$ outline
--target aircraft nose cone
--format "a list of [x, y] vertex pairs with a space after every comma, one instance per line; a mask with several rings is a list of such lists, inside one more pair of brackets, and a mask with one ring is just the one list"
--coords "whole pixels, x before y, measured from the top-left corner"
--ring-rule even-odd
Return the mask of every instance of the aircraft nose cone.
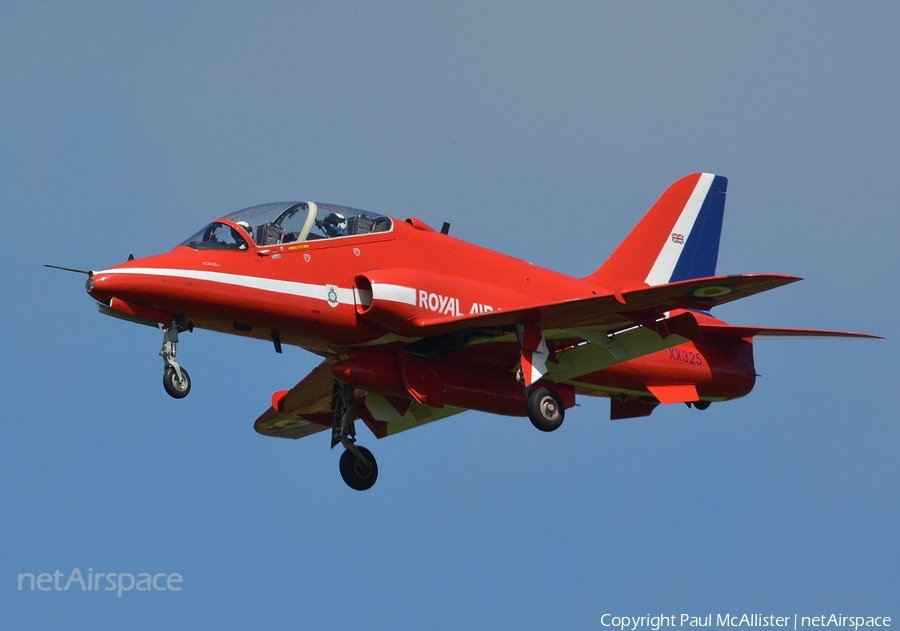
[[109, 279], [99, 276], [90, 276], [85, 283], [85, 289], [88, 294], [97, 301], [108, 305], [113, 295], [109, 286]]

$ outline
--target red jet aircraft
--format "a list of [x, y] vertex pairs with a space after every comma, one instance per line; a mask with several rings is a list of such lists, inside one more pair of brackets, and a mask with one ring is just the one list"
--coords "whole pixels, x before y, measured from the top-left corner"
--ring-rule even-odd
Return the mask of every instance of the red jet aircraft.
[[609, 397], [612, 419], [648, 416], [658, 404], [684, 403], [699, 409], [750, 393], [756, 378], [752, 349], [754, 336], [872, 336], [846, 332], [729, 325], [708, 313], [715, 306], [800, 280], [789, 275], [715, 275], [727, 182], [725, 177], [700, 172], [674, 182], [600, 268], [583, 278], [571, 277], [450, 237], [446, 223], [440, 233], [416, 218], [400, 220], [376, 213], [309, 201], [268, 204], [241, 210], [213, 222], [167, 253], [129, 261], [88, 275], [86, 287], [102, 313], [153, 326], [163, 325], [164, 389], [175, 399], [188, 395], [191, 384], [187, 371], [175, 360], [179, 333], [199, 328], [267, 340], [280, 352], [283, 344], [298, 345], [324, 360], [292, 389], [274, 392], [270, 407], [254, 422], [262, 435], [295, 439], [331, 429], [331, 446], [344, 445], [339, 472], [351, 489], [366, 490], [377, 480], [377, 464], [370, 451], [356, 444], [355, 420], [361, 419], [378, 439], [471, 409], [511, 416], [527, 416], [538, 429], [549, 432], [559, 427], [577, 395]]

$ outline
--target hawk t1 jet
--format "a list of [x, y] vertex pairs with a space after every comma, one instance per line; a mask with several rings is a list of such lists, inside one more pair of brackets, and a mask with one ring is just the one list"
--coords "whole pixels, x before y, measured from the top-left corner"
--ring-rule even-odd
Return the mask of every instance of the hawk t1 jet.
[[254, 427], [262, 435], [294, 439], [329, 431], [331, 446], [343, 445], [339, 471], [350, 488], [364, 491], [374, 484], [379, 469], [371, 452], [356, 443], [356, 421], [361, 420], [378, 439], [471, 409], [502, 415], [526, 417], [541, 431], [555, 431], [579, 396], [608, 397], [612, 420], [648, 416], [660, 404], [684, 403], [697, 409], [748, 394], [755, 384], [753, 341], [757, 336], [815, 336], [876, 337], [857, 333], [726, 324], [709, 313], [716, 306], [797, 281], [798, 277], [770, 274], [716, 275], [727, 179], [708, 173], [695, 173], [672, 184], [600, 268], [578, 279], [449, 236], [447, 223], [439, 232], [417, 218], [399, 219], [373, 212], [311, 201], [272, 203], [241, 210], [215, 220], [165, 254], [135, 259], [88, 274], [86, 288], [104, 314], [162, 328], [163, 385], [170, 396], [181, 399], [190, 392], [191, 378], [175, 357], [180, 334], [198, 328], [266, 340], [279, 353], [284, 345], [299, 346], [323, 358], [320, 364], [291, 389], [276, 391]]

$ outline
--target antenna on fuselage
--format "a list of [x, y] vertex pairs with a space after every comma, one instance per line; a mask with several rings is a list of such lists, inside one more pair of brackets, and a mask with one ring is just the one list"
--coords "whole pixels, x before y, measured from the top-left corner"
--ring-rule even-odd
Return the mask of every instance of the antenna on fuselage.
[[46, 264], [44, 264], [45, 267], [67, 271], [86, 274], [91, 277], [94, 271], [88, 270], [83, 270], [74, 268], [64, 267]]
[[441, 230], [441, 234], [448, 235], [450, 227], [450, 223], [448, 222], [443, 222], [443, 224]]

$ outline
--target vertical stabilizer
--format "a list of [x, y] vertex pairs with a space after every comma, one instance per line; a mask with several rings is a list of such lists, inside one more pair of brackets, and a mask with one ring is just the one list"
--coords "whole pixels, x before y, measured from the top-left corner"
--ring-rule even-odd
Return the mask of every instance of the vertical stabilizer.
[[680, 179], [667, 189], [602, 266], [584, 280], [612, 289], [649, 285], [654, 286], [672, 282], [715, 275], [727, 185], [727, 178], [709, 173], [696, 173]]

